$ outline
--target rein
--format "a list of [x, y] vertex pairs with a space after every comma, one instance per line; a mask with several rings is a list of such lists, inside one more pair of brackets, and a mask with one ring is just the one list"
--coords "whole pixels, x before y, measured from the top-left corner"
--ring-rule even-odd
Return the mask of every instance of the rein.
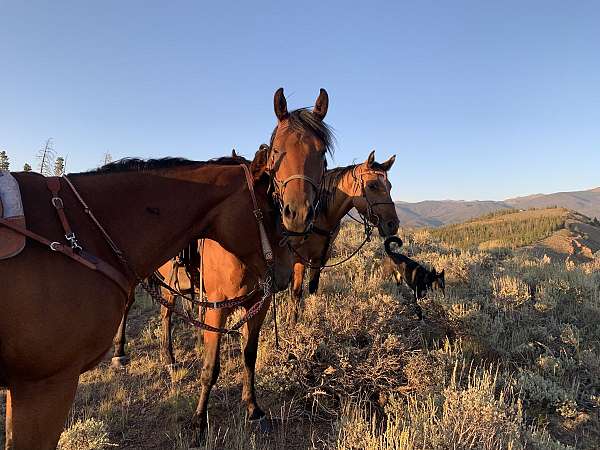
[[287, 244], [290, 251], [294, 253], [307, 268], [316, 269], [332, 268], [344, 264], [355, 256], [364, 246], [368, 242], [370, 242], [373, 229], [379, 224], [379, 217], [373, 212], [373, 207], [380, 205], [395, 204], [391, 201], [379, 202], [370, 202], [363, 178], [363, 174], [373, 173], [379, 176], [383, 176], [387, 181], [387, 173], [382, 171], [372, 170], [364, 171], [357, 175], [356, 172], [358, 165], [352, 169], [352, 176], [355, 182], [360, 182], [361, 193], [367, 204], [367, 216], [360, 214], [362, 221], [357, 219], [348, 212], [344, 214], [354, 221], [362, 225], [364, 229], [365, 238], [361, 244], [348, 256], [342, 260], [331, 264], [325, 264], [328, 252], [330, 248], [333, 237], [340, 227], [340, 223], [331, 231], [327, 231], [313, 226], [311, 230], [314, 233], [326, 237], [326, 241], [321, 258], [321, 264], [316, 265], [302, 256], [289, 242]]
[[364, 225], [365, 229], [365, 238], [361, 244], [348, 256], [342, 260], [331, 264], [324, 264], [328, 252], [334, 235], [339, 228], [339, 226], [330, 232], [313, 227], [313, 233], [326, 236], [326, 242], [321, 259], [321, 265], [315, 265], [310, 261], [305, 258], [293, 247], [288, 242], [288, 247], [300, 260], [305, 266], [311, 269], [316, 269], [320, 270], [326, 268], [332, 268], [343, 264], [351, 259], [363, 248], [366, 243], [371, 241], [372, 231], [374, 227], [367, 221], [361, 222], [356, 219], [348, 213], [345, 214], [357, 222]]
[[[248, 293], [242, 296], [227, 300], [214, 302], [197, 300], [193, 297], [189, 297], [174, 289], [158, 277], [155, 272], [152, 278], [153, 286], [144, 280], [139, 280], [140, 285], [155, 301], [192, 326], [206, 331], [224, 334], [233, 334], [247, 322], [261, 311], [267, 299], [272, 295], [273, 277], [273, 253], [264, 227], [262, 212], [258, 206], [254, 190], [252, 177], [247, 165], [239, 164], [244, 171], [247, 184], [253, 204], [253, 212], [258, 225], [261, 248], [267, 267], [264, 280], [258, 282], [257, 286]], [[263, 292], [260, 300], [251, 306], [243, 317], [229, 328], [214, 327], [192, 317], [191, 312], [182, 312], [177, 309], [174, 304], [170, 304], [159, 292], [159, 287], [163, 287], [173, 294], [182, 298], [200, 307], [214, 309], [235, 308], [245, 304], [259, 289], [259, 285]]]

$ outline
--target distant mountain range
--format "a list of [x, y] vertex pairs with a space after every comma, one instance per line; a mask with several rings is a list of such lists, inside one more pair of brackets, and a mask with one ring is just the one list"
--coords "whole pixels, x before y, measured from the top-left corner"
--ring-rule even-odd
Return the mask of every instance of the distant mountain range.
[[537, 194], [498, 201], [457, 201], [453, 200], [433, 201], [425, 201], [414, 203], [395, 201], [397, 212], [402, 227], [434, 227], [457, 223], [495, 211], [510, 208], [520, 209], [539, 208], [551, 206], [557, 206], [573, 210], [590, 217], [600, 217], [600, 187], [584, 191], [562, 192], [550, 194]]

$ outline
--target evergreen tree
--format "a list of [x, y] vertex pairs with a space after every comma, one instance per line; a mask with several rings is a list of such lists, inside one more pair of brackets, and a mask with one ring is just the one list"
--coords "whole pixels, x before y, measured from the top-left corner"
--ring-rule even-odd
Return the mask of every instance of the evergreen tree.
[[7, 151], [2, 150], [1, 152], [0, 150], [0, 170], [4, 170], [8, 172], [10, 164], [8, 156], [6, 152]]
[[60, 156], [56, 158], [54, 166], [54, 175], [57, 176], [62, 176], [65, 172], [65, 159], [61, 156]]
[[30, 164], [26, 163], [25, 162], [23, 169], [23, 171], [28, 172], [32, 171], [32, 168]]

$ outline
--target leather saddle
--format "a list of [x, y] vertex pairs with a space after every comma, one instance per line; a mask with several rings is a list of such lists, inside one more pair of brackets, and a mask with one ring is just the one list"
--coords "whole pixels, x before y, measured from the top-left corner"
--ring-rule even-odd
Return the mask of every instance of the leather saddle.
[[[0, 217], [24, 229], [26, 224], [18, 182], [9, 171], [0, 171]], [[25, 236], [3, 226], [0, 226], [0, 260], [10, 258], [17, 255], [24, 249], [26, 242]]]

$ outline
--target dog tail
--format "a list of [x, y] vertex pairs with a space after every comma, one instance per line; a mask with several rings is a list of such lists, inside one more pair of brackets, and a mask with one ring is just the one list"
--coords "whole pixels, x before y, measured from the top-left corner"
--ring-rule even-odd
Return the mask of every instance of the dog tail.
[[399, 260], [401, 255], [399, 253], [395, 252], [391, 249], [391, 244], [396, 243], [400, 248], [403, 244], [403, 242], [399, 237], [395, 236], [391, 236], [386, 239], [384, 243], [384, 247], [387, 254], [392, 260], [397, 261]]

